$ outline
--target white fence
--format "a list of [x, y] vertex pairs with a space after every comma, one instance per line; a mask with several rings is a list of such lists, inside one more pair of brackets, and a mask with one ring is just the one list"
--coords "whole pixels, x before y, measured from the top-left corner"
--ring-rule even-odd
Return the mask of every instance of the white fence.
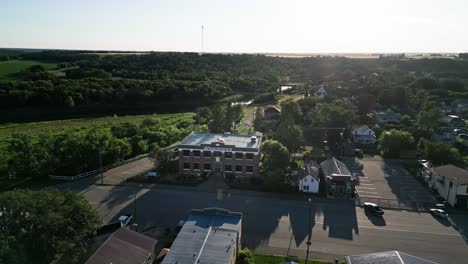
[[[97, 175], [101, 173], [101, 168], [72, 176], [67, 176], [49, 175], [49, 178], [55, 180], [62, 180], [71, 181], [85, 177]], [[108, 170], [116, 167], [121, 166], [134, 161], [144, 158], [148, 156], [148, 154], [145, 154], [119, 162], [102, 167], [102, 173], [103, 173]]]

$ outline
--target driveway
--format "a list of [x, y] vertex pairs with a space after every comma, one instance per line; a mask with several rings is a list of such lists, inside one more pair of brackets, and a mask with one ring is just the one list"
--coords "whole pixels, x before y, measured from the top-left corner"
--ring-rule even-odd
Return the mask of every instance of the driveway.
[[408, 172], [400, 161], [396, 160], [388, 160], [377, 157], [359, 159], [357, 158], [346, 158], [343, 160], [347, 165], [349, 169], [359, 177], [359, 182], [356, 189], [361, 197], [366, 197], [378, 199], [386, 199], [397, 200], [401, 202], [414, 201], [430, 203], [437, 201], [427, 188], [420, 184], [413, 175]]

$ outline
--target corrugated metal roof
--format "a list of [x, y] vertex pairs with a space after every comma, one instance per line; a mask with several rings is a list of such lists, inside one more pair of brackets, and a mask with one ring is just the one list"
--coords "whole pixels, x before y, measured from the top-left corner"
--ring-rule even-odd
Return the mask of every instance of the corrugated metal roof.
[[157, 240], [126, 228], [120, 228], [111, 235], [99, 248], [86, 262], [86, 264], [108, 264], [112, 263], [129, 264], [144, 263], [147, 259], [149, 255], [153, 253]]
[[235, 254], [238, 232], [240, 232], [242, 213], [235, 213], [222, 209], [205, 209], [203, 210], [193, 210], [182, 228], [164, 260], [161, 264], [194, 264], [198, 263], [203, 264], [231, 263], [232, 257]]
[[321, 167], [325, 177], [331, 176], [334, 175], [351, 175], [351, 173], [345, 164], [339, 160], [333, 157], [326, 160], [321, 163]]
[[451, 180], [457, 185], [468, 184], [468, 171], [464, 169], [451, 164], [447, 165], [445, 165], [434, 168], [434, 169], [439, 176], [443, 176]]

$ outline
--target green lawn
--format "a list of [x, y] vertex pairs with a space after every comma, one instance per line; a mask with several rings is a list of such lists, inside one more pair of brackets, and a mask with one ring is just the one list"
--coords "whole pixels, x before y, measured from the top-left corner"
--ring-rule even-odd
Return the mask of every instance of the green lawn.
[[[303, 259], [298, 259], [290, 258], [283, 256], [278, 256], [268, 255], [258, 254], [254, 253], [253, 256], [254, 256], [255, 264], [280, 264], [284, 262], [291, 261], [291, 260], [301, 264], [305, 264], [305, 260]], [[307, 264], [329, 264], [330, 262], [315, 260], [308, 260]]]
[[8, 61], [0, 61], [0, 81], [5, 81], [18, 80], [18, 77], [14, 74], [20, 72], [25, 69], [34, 65], [43, 65], [47, 70], [51, 70], [56, 68], [58, 64], [52, 63], [46, 63], [37, 61], [25, 60], [12, 60]]

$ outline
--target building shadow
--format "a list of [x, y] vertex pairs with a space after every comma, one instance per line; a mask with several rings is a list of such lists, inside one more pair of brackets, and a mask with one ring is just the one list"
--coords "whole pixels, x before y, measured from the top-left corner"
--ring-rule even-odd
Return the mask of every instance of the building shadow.
[[381, 166], [384, 177], [391, 191], [400, 202], [404, 202], [408, 207], [412, 207], [414, 209], [427, 209], [434, 204], [436, 200], [432, 193], [404, 168], [403, 164], [397, 160], [384, 159]]
[[460, 211], [462, 212], [458, 212], [449, 215], [450, 217], [451, 223], [454, 227], [460, 234], [464, 240], [467, 245], [468, 245], [468, 213], [465, 212], [467, 211]]
[[452, 224], [448, 219], [443, 219], [443, 218], [432, 215], [433, 218], [435, 219], [441, 224], [448, 227], [453, 225]]
[[[340, 200], [335, 204], [331, 204], [322, 208], [323, 220], [323, 230], [328, 230], [329, 237], [348, 240], [353, 240], [353, 234], [359, 234], [359, 230], [357, 220], [355, 202], [354, 200]], [[336, 206], [339, 208], [332, 208]]]
[[311, 204], [307, 201], [299, 202], [299, 203], [303, 203], [303, 207], [298, 207], [290, 208], [289, 213], [290, 226], [291, 230], [292, 240], [294, 240], [296, 247], [299, 247], [302, 243], [306, 243], [307, 241], [312, 240], [312, 231], [316, 223], [315, 219], [317, 211], [317, 205]]
[[364, 168], [362, 164], [360, 163], [358, 159], [351, 157], [348, 157], [340, 159], [345, 163], [349, 170], [353, 175], [361, 177], [364, 176], [363, 169]]

